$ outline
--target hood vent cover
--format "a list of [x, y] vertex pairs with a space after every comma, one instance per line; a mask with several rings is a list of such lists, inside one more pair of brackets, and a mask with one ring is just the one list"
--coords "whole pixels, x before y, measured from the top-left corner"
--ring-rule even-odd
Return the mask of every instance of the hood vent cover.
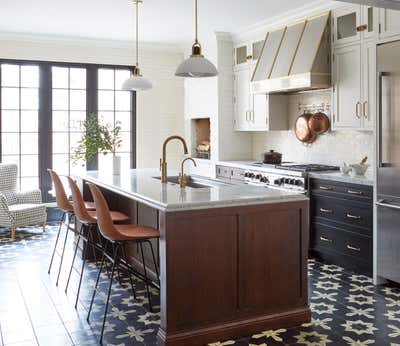
[[285, 93], [316, 89], [322, 89], [331, 87], [330, 41], [330, 12], [326, 14], [268, 33], [265, 40], [263, 49], [252, 78], [252, 89], [253, 93], [265, 94], [274, 93]]

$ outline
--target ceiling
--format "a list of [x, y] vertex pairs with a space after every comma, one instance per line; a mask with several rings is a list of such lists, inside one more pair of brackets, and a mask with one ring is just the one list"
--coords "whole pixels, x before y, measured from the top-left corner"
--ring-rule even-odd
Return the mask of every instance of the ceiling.
[[[58, 35], [88, 38], [122, 40], [134, 40], [134, 6], [132, 0], [34, 0], [0, 0], [0, 32], [6, 32], [51, 35]], [[239, 28], [246, 27], [314, 2], [316, 0], [199, 0], [200, 32], [200, 39], [208, 39], [214, 31], [237, 32]], [[168, 44], [179, 44], [193, 39], [194, 24], [194, 0], [144, 0], [140, 10], [141, 40], [148, 42], [160, 42]]]

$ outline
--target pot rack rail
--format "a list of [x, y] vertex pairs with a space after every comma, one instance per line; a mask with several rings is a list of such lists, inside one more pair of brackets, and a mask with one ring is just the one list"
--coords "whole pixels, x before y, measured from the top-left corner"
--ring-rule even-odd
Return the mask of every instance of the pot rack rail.
[[298, 110], [301, 111], [329, 111], [331, 108], [331, 104], [329, 103], [323, 103], [325, 102], [318, 104], [306, 104], [298, 103]]

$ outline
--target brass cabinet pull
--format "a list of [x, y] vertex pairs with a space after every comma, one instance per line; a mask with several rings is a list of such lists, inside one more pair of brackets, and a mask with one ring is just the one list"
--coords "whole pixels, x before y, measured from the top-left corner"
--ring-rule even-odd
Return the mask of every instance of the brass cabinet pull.
[[358, 247], [354, 247], [350, 245], [347, 245], [347, 249], [354, 251], [360, 252], [362, 250]]
[[325, 242], [332, 243], [333, 241], [333, 240], [326, 238], [322, 236], [320, 236], [320, 240]]
[[353, 214], [347, 213], [347, 218], [353, 219], [356, 220], [360, 220], [361, 218], [361, 216], [351, 215]]
[[349, 194], [356, 195], [364, 195], [364, 192], [360, 191], [349, 190], [347, 191]]
[[320, 186], [319, 189], [324, 190], [332, 191], [334, 189], [332, 187]]
[[325, 213], [327, 213], [332, 214], [333, 212], [333, 210], [328, 209], [320, 208], [320, 212]]
[[361, 116], [359, 110], [359, 106], [362, 106], [361, 102], [357, 102], [356, 105], [356, 117], [359, 119], [361, 119]]
[[366, 102], [363, 102], [363, 114], [364, 118], [368, 120], [369, 118], [368, 112], [369, 113], [368, 111], [367, 113], [367, 107], [368, 101], [364, 101]]
[[356, 28], [357, 32], [361, 32], [367, 30], [368, 26], [365, 24], [363, 25], [361, 25]]
[[248, 60], [252, 60], [253, 58], [253, 56], [251, 55], [249, 55], [245, 58]]

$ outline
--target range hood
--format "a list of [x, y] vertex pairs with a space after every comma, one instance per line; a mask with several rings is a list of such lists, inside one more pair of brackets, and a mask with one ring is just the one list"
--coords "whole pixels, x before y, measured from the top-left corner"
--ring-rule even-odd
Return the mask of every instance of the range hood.
[[254, 94], [287, 93], [309, 90], [331, 88], [331, 80], [330, 43], [330, 13], [326, 13], [320, 16], [308, 19], [290, 26], [285, 27], [267, 34], [261, 54], [252, 77], [251, 89]]
[[353, 3], [370, 6], [378, 7], [396, 10], [400, 10], [400, 0], [334, 0], [337, 1]]

